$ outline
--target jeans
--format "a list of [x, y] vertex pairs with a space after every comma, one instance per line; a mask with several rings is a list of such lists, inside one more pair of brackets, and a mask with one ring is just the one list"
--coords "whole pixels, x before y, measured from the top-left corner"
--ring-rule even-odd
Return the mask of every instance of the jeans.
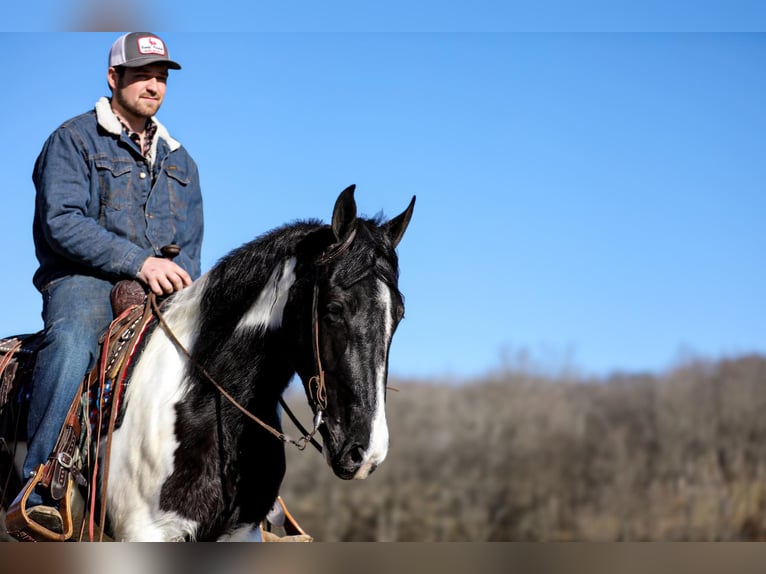
[[[34, 369], [27, 428], [28, 442], [28, 452], [22, 469], [27, 478], [38, 465], [45, 462], [54, 446], [65, 420], [67, 413], [85, 375], [95, 365], [99, 352], [98, 340], [113, 318], [109, 297], [113, 282], [93, 277], [75, 275], [54, 280], [42, 290], [43, 302], [44, 339], [40, 348]], [[44, 503], [39, 494], [35, 492], [30, 495], [28, 506]]]

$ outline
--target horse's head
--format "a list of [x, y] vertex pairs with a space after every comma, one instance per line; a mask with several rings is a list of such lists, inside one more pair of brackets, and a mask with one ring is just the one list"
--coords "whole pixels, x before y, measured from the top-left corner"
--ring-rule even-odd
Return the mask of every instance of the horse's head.
[[[384, 460], [388, 449], [388, 431], [385, 413], [385, 403], [389, 348], [393, 334], [404, 313], [403, 299], [398, 289], [398, 264], [395, 248], [406, 230], [414, 208], [414, 197], [405, 211], [386, 223], [357, 218], [352, 186], [343, 191], [336, 202], [333, 214], [331, 243], [314, 262], [315, 270], [311, 343], [315, 365], [301, 373], [308, 397], [315, 411], [322, 410], [323, 423], [320, 427], [326, 459], [336, 475], [345, 479], [364, 479]], [[322, 384], [318, 375], [323, 372]]]

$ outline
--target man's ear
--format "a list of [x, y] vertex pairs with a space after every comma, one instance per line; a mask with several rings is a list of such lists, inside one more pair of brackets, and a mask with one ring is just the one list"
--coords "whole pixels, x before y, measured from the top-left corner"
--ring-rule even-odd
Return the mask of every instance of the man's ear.
[[118, 70], [114, 67], [109, 67], [107, 73], [107, 78], [108, 84], [113, 92], [117, 87], [119, 78], [119, 74]]

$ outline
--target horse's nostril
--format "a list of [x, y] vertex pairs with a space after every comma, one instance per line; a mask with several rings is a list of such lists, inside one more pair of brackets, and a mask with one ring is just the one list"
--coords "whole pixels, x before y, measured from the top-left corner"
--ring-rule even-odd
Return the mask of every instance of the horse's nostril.
[[364, 446], [357, 444], [352, 445], [343, 449], [340, 454], [332, 459], [331, 465], [336, 475], [345, 480], [349, 480], [357, 477], [358, 470], [363, 467], [366, 452]]
[[357, 465], [361, 464], [363, 460], [364, 456], [364, 450], [361, 446], [357, 445], [349, 449], [348, 456], [353, 463]]

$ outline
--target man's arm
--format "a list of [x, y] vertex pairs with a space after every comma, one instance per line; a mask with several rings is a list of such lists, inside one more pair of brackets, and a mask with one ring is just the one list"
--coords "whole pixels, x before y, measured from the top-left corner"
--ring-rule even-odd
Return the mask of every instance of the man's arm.
[[96, 220], [87, 215], [91, 197], [91, 175], [85, 149], [77, 134], [65, 127], [57, 129], [47, 141], [36, 163], [33, 176], [37, 193], [36, 199], [42, 231], [52, 249], [65, 258], [108, 275], [136, 277], [147, 258], [153, 255], [151, 248], [142, 248], [102, 227]]

